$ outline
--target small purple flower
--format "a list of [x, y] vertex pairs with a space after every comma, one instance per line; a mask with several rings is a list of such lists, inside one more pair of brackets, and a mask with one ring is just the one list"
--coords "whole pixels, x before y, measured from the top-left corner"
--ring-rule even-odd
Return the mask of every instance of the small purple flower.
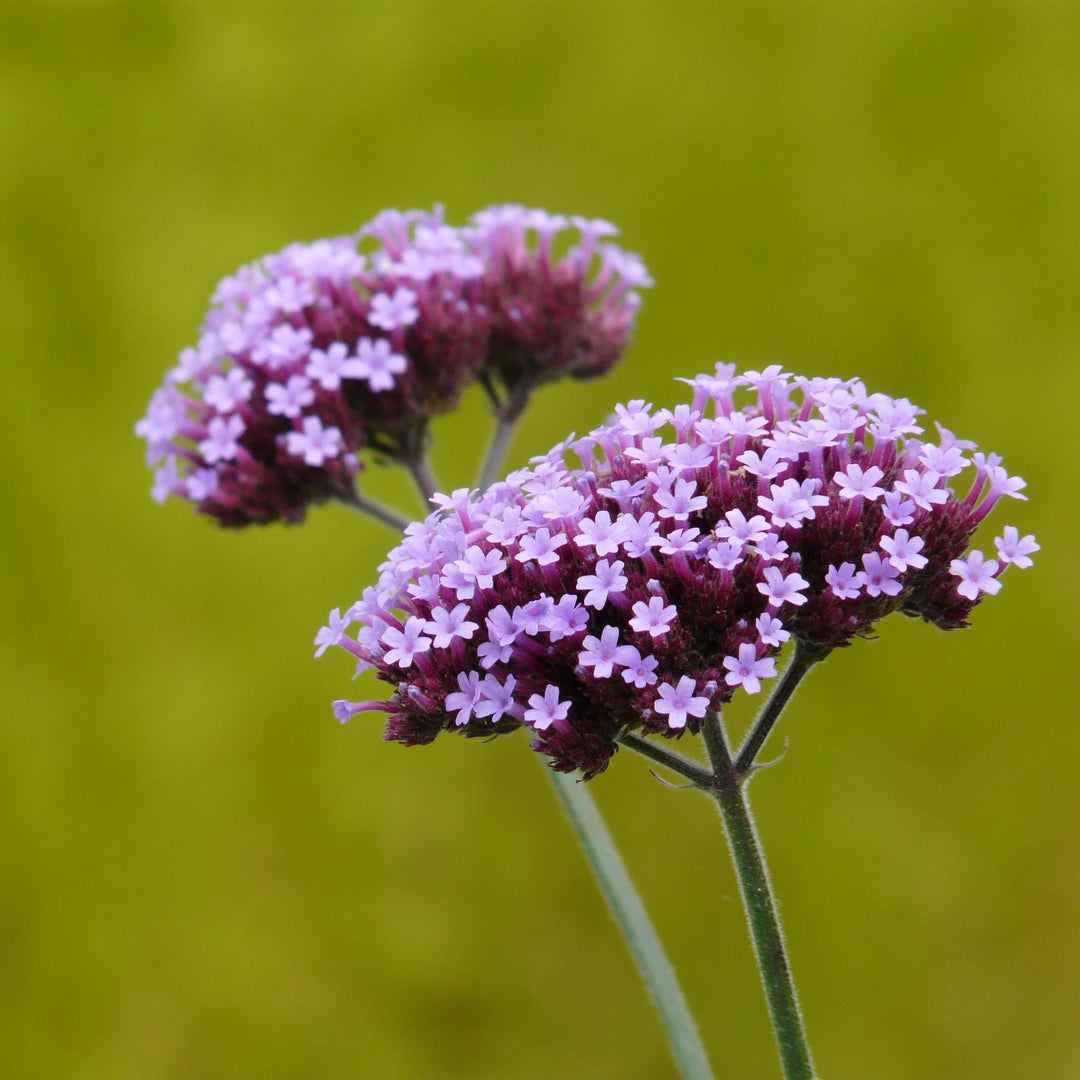
[[288, 432], [284, 438], [289, 454], [303, 459], [306, 465], [313, 467], [320, 467], [328, 460], [338, 456], [342, 448], [342, 438], [340, 430], [335, 427], [324, 427], [318, 416], [304, 416], [302, 430]]
[[[776, 655], [789, 639], [822, 653], [869, 635], [880, 618], [900, 610], [947, 630], [965, 626], [973, 606], [999, 589], [1006, 566], [1026, 566], [1039, 545], [1009, 526], [997, 540], [997, 561], [969, 549], [977, 526], [999, 499], [1020, 496], [1023, 482], [1005, 473], [996, 457], [974, 453], [943, 429], [936, 451], [915, 421], [920, 411], [908, 401], [868, 393], [861, 382], [791, 377], [777, 367], [739, 377], [732, 366], [719, 365], [714, 373], [690, 380], [691, 404], [660, 412], [634, 401], [586, 438], [569, 440], [483, 493], [455, 492], [409, 534], [382, 566], [379, 584], [348, 612], [354, 627], [336, 643], [393, 687], [389, 700], [362, 704], [389, 713], [385, 737], [411, 746], [430, 742], [444, 729], [482, 737], [529, 726], [535, 748], [559, 770], [594, 776], [606, 767], [626, 731], [673, 738], [700, 731], [702, 716], [776, 676]], [[170, 426], [166, 409], [154, 421]]]
[[657, 713], [666, 716], [668, 725], [672, 729], [681, 729], [685, 727], [689, 717], [700, 718], [704, 716], [710, 704], [710, 697], [695, 696], [696, 684], [694, 679], [689, 676], [683, 675], [676, 686], [665, 683], [658, 687], [654, 708]]
[[748, 694], [758, 694], [761, 689], [761, 678], [770, 678], [776, 676], [775, 660], [771, 657], [758, 658], [755, 646], [750, 643], [744, 643], [739, 646], [738, 657], [725, 657], [722, 664], [727, 670], [725, 681], [729, 687], [742, 687]]
[[977, 550], [971, 552], [966, 558], [953, 560], [950, 565], [950, 572], [960, 580], [956, 587], [959, 594], [970, 600], [977, 600], [981, 593], [995, 594], [1001, 589], [1001, 583], [996, 577], [1000, 565], [994, 560], [986, 560], [982, 552]]
[[665, 604], [664, 599], [654, 595], [646, 602], [638, 601], [633, 606], [634, 617], [629, 620], [631, 628], [641, 633], [647, 633], [653, 637], [658, 637], [667, 633], [677, 614], [677, 608], [673, 605]]
[[536, 694], [531, 695], [529, 699], [529, 707], [524, 714], [524, 720], [535, 729], [542, 731], [548, 728], [554, 722], [566, 719], [571, 703], [560, 701], [558, 687], [549, 684], [543, 696]]
[[391, 331], [414, 324], [419, 317], [419, 310], [416, 305], [418, 299], [417, 294], [407, 287], [397, 287], [392, 295], [378, 294], [372, 297], [369, 318], [371, 324], [387, 331]]
[[1018, 529], [1013, 526], [1006, 526], [1003, 531], [1003, 536], [994, 540], [1000, 560], [1005, 564], [1011, 564], [1021, 568], [1026, 568], [1034, 565], [1030, 555], [1040, 550], [1040, 546], [1031, 535], [1020, 537]]

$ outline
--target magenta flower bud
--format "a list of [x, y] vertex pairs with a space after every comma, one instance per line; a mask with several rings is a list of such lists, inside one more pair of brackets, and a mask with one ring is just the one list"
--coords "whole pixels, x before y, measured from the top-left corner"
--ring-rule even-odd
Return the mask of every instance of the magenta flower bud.
[[352, 501], [363, 452], [414, 465], [424, 453], [428, 420], [455, 407], [465, 387], [482, 376], [504, 419], [513, 419], [536, 384], [565, 375], [584, 377], [606, 371], [627, 345], [638, 302], [636, 288], [650, 283], [638, 258], [596, 239], [615, 230], [603, 223], [572, 219], [578, 240], [556, 260], [551, 247], [556, 233], [569, 227], [568, 220], [511, 206], [477, 213], [469, 227], [452, 228], [436, 213], [387, 211], [353, 236], [294, 245], [242, 269], [219, 284], [197, 346], [184, 351], [135, 431], [147, 441], [148, 463], [157, 467], [153, 494], [160, 502], [171, 493], [194, 502], [224, 525], [303, 520], [308, 505], [332, 498]]
[[777, 673], [775, 655], [790, 638], [819, 653], [848, 644], [894, 610], [921, 617], [944, 629], [960, 628], [983, 595], [997, 592], [1005, 565], [1027, 566], [1039, 545], [1010, 526], [997, 541], [997, 560], [968, 549], [976, 526], [1002, 494], [1020, 498], [1023, 482], [942, 429], [939, 446], [922, 441], [911, 402], [868, 393], [858, 380], [792, 378], [777, 367], [741, 375], [721, 364], [714, 374], [692, 379], [693, 405], [654, 412], [641, 400], [619, 408], [611, 424], [555, 449], [481, 494], [460, 491], [440, 498], [441, 509], [413, 527], [384, 565], [380, 579], [346, 615], [359, 632], [350, 637], [336, 611], [315, 640], [320, 649], [335, 643], [393, 687], [391, 699], [355, 707], [387, 711], [386, 738], [412, 745], [430, 742], [444, 729], [482, 737], [526, 727], [555, 769], [594, 776], [607, 766], [622, 732], [637, 731], [673, 738], [700, 731], [702, 717], [740, 692], [755, 694]]

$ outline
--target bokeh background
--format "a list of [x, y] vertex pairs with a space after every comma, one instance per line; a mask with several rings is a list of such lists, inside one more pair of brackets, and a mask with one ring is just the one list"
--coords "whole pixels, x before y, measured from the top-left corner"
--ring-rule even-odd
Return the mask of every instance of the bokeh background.
[[[615, 402], [638, 396], [669, 406], [684, 398], [674, 379], [725, 361], [865, 379], [871, 388], [909, 397], [1028, 479], [1030, 500], [993, 517], [1039, 534], [1042, 554], [954, 635], [897, 618], [817, 671], [782, 724], [788, 755], [752, 785], [821, 1076], [836, 1080], [1071, 1078], [1080, 1075], [1080, 847], [1076, 412], [1080, 337], [1080, 7], [1071, 3], [729, 3], [527, 2], [63, 3], [0, 2], [0, 497], [0, 1072], [13, 1079], [673, 1078], [660, 1027], [524, 736], [482, 744], [447, 738], [424, 750], [383, 744], [377, 715], [339, 727], [328, 703], [355, 690], [344, 655], [311, 660], [311, 641], [329, 609], [357, 598], [394, 537], [330, 506], [298, 528], [221, 532], [180, 504], [154, 505], [133, 424], [178, 351], [193, 341], [217, 279], [290, 241], [350, 232], [382, 208], [445, 204], [452, 222], [491, 202], [512, 201], [612, 219], [654, 272], [633, 351], [607, 380], [546, 389], [521, 429], [511, 464], [602, 421]], [[720, 825], [705, 799], [665, 789], [625, 753], [593, 786], [682, 976], [721, 1080], [779, 1075]], [[436, 460], [447, 485], [469, 482], [484, 428], [483, 403], [473, 398], [440, 429]], [[400, 478], [389, 473], [374, 488], [415, 512]]]

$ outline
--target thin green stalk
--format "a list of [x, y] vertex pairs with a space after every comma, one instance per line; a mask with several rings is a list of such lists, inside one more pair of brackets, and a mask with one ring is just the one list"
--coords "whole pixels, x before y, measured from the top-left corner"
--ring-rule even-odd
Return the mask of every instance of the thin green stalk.
[[814, 1080], [814, 1071], [795, 988], [786, 953], [782, 930], [767, 869], [741, 779], [731, 755], [719, 713], [707, 714], [702, 731], [714, 773], [713, 781], [708, 790], [718, 804], [735, 866], [778, 1046], [785, 1080]]
[[517, 423], [517, 417], [505, 418], [500, 416], [488, 450], [486, 455], [479, 482], [479, 490], [484, 491], [491, 485], [501, 472], [502, 464], [512, 439]]
[[426, 512], [430, 511], [430, 500], [440, 490], [440, 486], [435, 476], [426, 452], [415, 457], [411, 457], [403, 462], [407, 470], [410, 474], [426, 508]]
[[478, 485], [482, 492], [493, 483], [502, 471], [502, 464], [518, 422], [528, 404], [535, 386], [533, 379], [521, 376], [505, 399], [501, 400], [495, 386], [490, 380], [484, 382], [497, 424], [481, 470]]
[[617, 738], [620, 744], [684, 777], [690, 781], [690, 786], [706, 788], [713, 779], [712, 774], [702, 766], [665, 746], [662, 742], [651, 740], [635, 732], [625, 732]]
[[398, 532], [403, 533], [410, 521], [391, 508], [363, 494], [357, 490], [353, 490], [348, 497], [343, 497], [339, 500], [345, 505], [388, 526]]
[[757, 755], [782, 712], [803, 678], [814, 665], [825, 658], [831, 650], [825, 647], [809, 645], [797, 641], [792, 658], [753, 726], [737, 756], [734, 768], [737, 777], [741, 779], [752, 769]]
[[672, 966], [591, 795], [583, 784], [567, 774], [546, 770], [594, 871], [601, 889], [624, 936], [666, 1029], [672, 1051], [684, 1080], [713, 1080], [713, 1075], [694, 1022]]

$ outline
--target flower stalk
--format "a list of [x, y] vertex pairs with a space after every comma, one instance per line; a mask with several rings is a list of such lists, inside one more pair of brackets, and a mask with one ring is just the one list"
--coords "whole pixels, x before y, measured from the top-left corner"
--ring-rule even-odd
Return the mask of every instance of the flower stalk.
[[711, 712], [703, 726], [703, 736], [714, 771], [714, 778], [709, 790], [719, 807], [737, 875], [780, 1055], [785, 1080], [814, 1080], [814, 1070], [770, 880], [740, 774], [730, 752], [719, 713]]
[[741, 781], [755, 766], [755, 760], [769, 734], [800, 682], [814, 665], [824, 659], [831, 649], [797, 640], [792, 659], [755, 722], [736, 758], [734, 768], [736, 778]]
[[713, 1080], [713, 1075], [695, 1024], [673, 968], [593, 799], [584, 784], [567, 774], [546, 770], [574, 829], [664, 1025], [673, 1055], [685, 1080]]

